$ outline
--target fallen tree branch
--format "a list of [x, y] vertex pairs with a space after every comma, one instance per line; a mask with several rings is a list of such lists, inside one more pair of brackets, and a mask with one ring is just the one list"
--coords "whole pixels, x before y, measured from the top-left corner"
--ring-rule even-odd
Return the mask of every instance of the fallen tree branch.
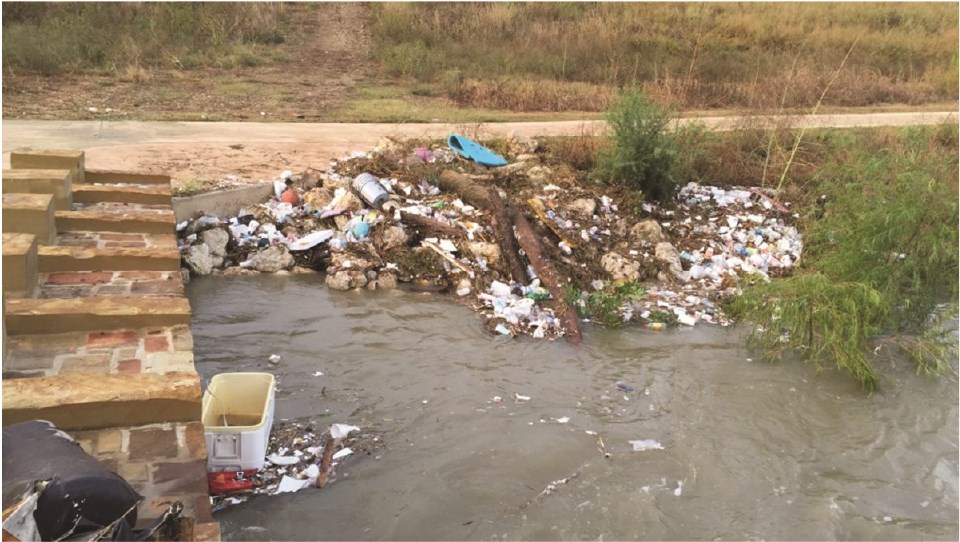
[[401, 221], [413, 226], [431, 230], [447, 234], [452, 236], [463, 237], [466, 235], [464, 230], [448, 225], [427, 217], [410, 213], [404, 211], [400, 211]]
[[562, 287], [563, 283], [552, 262], [544, 253], [541, 242], [526, 217], [511, 203], [504, 202], [495, 189], [480, 186], [465, 176], [451, 170], [445, 170], [440, 177], [440, 189], [459, 194], [465, 201], [490, 213], [499, 244], [505, 261], [515, 282], [526, 284], [532, 279], [527, 274], [527, 269], [520, 255], [521, 247], [534, 271], [551, 294], [556, 314], [565, 332], [568, 341], [578, 345], [582, 340], [578, 317], [574, 309], [564, 299]]
[[527, 283], [529, 279], [526, 268], [519, 255], [519, 246], [512, 232], [512, 221], [506, 213], [505, 203], [496, 191], [479, 185], [466, 176], [451, 170], [446, 170], [440, 175], [439, 185], [442, 190], [458, 194], [466, 202], [475, 207], [483, 209], [489, 213], [497, 242], [500, 247], [506, 269], [514, 281], [518, 283]]
[[317, 488], [321, 488], [325, 486], [328, 481], [332, 465], [332, 457], [334, 453], [335, 440], [332, 436], [328, 435], [319, 467], [320, 471], [315, 484]]

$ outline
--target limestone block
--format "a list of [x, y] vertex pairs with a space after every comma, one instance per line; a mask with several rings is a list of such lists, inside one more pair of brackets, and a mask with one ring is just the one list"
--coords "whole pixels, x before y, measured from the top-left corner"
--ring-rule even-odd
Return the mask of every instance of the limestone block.
[[2, 283], [4, 296], [15, 297], [31, 297], [35, 294], [38, 282], [37, 273], [38, 269], [37, 246], [36, 236], [29, 234], [2, 233]]
[[37, 244], [46, 245], [54, 244], [57, 232], [54, 220], [54, 196], [49, 194], [2, 194], [2, 232], [32, 234], [37, 237]]
[[65, 169], [70, 170], [73, 176], [71, 180], [75, 183], [85, 183], [85, 151], [22, 148], [12, 152], [10, 156], [10, 164], [12, 169]]
[[72, 189], [72, 174], [70, 170], [62, 169], [53, 170], [45, 169], [4, 169], [2, 173], [2, 193], [50, 194], [54, 195], [55, 208], [61, 210], [69, 210], [73, 204]]

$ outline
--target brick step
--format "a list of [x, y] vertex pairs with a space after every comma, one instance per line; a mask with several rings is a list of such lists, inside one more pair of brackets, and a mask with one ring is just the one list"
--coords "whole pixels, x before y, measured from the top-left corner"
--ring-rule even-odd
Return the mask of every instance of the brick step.
[[2, 194], [2, 232], [7, 233], [31, 234], [36, 236], [38, 245], [49, 245], [55, 241], [57, 232], [55, 220], [54, 196], [49, 194]]
[[72, 183], [85, 183], [85, 153], [81, 151], [25, 148], [20, 148], [11, 152], [10, 159], [10, 165], [12, 169], [63, 169], [70, 170], [72, 174]]
[[50, 194], [54, 195], [55, 208], [59, 210], [69, 210], [73, 204], [72, 193], [72, 175], [70, 170], [62, 169], [3, 169], [2, 174], [2, 193]]
[[2, 233], [2, 286], [4, 296], [13, 298], [22, 297], [33, 297], [37, 291], [38, 281], [38, 250], [36, 236], [31, 234]]
[[185, 294], [182, 277], [179, 271], [94, 271], [40, 273], [38, 277], [38, 297], [42, 299], [100, 297], [110, 296], [119, 297], [181, 297]]
[[55, 245], [60, 246], [91, 248], [165, 248], [178, 247], [176, 237], [168, 232], [158, 234], [140, 233], [125, 233], [94, 231], [82, 231], [58, 232]]
[[5, 342], [9, 354], [3, 363], [3, 378], [19, 378], [74, 374], [111, 374], [168, 373], [195, 372], [192, 334], [187, 324], [169, 327], [130, 329], [118, 329], [102, 331], [80, 331], [64, 333], [21, 335], [10, 335]]
[[164, 327], [190, 323], [191, 310], [188, 299], [181, 297], [145, 297], [129, 298], [107, 297], [89, 297], [70, 299], [11, 299], [7, 301], [5, 320], [8, 335], [48, 334], [111, 329], [136, 329], [150, 327]]
[[157, 185], [165, 185], [169, 187], [171, 179], [169, 175], [146, 173], [142, 173], [118, 170], [107, 170], [87, 169], [85, 175], [85, 182], [90, 183], [134, 184], [142, 185], [146, 184]]
[[57, 230], [65, 232], [87, 231], [127, 233], [175, 234], [175, 219], [173, 211], [138, 211], [132, 210], [116, 212], [93, 210], [83, 210], [79, 211], [57, 211], [55, 214]]
[[201, 391], [199, 377], [196, 372], [158, 374], [75, 374], [28, 378], [4, 379], [2, 383], [3, 399], [3, 426], [32, 419], [49, 420], [62, 430], [110, 428], [173, 422], [193, 422], [201, 418]]
[[43, 273], [110, 270], [115, 271], [178, 271], [180, 267], [180, 254], [175, 246], [147, 248], [97, 248], [69, 246], [47, 246], [38, 248], [38, 270]]
[[73, 201], [79, 203], [89, 203], [110, 202], [151, 205], [164, 205], [172, 208], [172, 195], [169, 185], [135, 185], [113, 184], [91, 184], [77, 185], [73, 190]]

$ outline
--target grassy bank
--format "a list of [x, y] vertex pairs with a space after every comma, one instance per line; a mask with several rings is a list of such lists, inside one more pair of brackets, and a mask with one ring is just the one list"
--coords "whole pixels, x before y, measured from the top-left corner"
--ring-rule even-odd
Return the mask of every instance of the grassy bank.
[[758, 109], [811, 106], [850, 46], [857, 41], [847, 66], [824, 105], [858, 106], [882, 103], [917, 103], [957, 99], [957, 71], [958, 15], [954, 4], [865, 4], [839, 3], [703, 4], [539, 3], [415, 4], [375, 4], [371, 8], [372, 53], [388, 75], [406, 78], [442, 91], [462, 106], [529, 111], [604, 111], [615, 97], [617, 87], [634, 83], [659, 102], [683, 109], [730, 107]]
[[283, 41], [284, 5], [279, 3], [161, 3], [79, 2], [59, 3], [37, 2], [3, 2], [3, 60], [5, 72], [25, 70], [47, 74], [58, 73], [112, 73], [135, 78], [146, 70], [157, 68], [173, 68], [186, 69], [205, 66], [228, 68], [253, 65], [276, 58], [276, 51], [271, 46]]

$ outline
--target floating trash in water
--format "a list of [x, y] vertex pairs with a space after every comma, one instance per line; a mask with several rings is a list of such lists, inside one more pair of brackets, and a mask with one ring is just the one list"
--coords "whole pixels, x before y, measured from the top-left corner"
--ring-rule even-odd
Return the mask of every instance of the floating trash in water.
[[642, 451], [658, 449], [665, 449], [658, 441], [651, 439], [644, 439], [642, 440], [632, 440], [628, 442], [633, 446], [633, 451]]

